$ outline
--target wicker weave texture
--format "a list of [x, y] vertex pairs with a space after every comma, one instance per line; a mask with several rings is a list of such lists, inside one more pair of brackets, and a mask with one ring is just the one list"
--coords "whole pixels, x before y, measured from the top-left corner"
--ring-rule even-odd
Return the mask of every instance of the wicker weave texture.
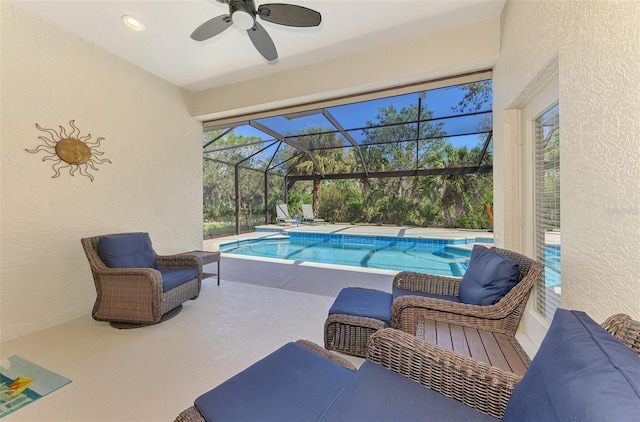
[[182, 412], [176, 417], [175, 422], [206, 422], [204, 418], [195, 406], [192, 406]]
[[[533, 287], [544, 269], [543, 265], [519, 253], [494, 247], [493, 250], [519, 263], [520, 277], [519, 282], [496, 304], [488, 306], [479, 306], [426, 297], [408, 295], [397, 298], [393, 303], [391, 311], [391, 326], [414, 335], [420, 321], [430, 320], [501, 333], [514, 337]], [[369, 318], [347, 315], [329, 315], [325, 323], [325, 348], [361, 357], [365, 356], [368, 339], [376, 330], [387, 327], [381, 320], [376, 323]], [[410, 272], [400, 272], [394, 278], [392, 287], [441, 295], [459, 296], [460, 278]]]
[[310, 341], [302, 339], [296, 341], [297, 344], [334, 362], [353, 372], [357, 372], [357, 368], [350, 362], [334, 353], [333, 353]]
[[[162, 315], [188, 300], [197, 298], [200, 292], [202, 276], [202, 262], [194, 256], [177, 255], [165, 256], [156, 254], [156, 264], [158, 268], [194, 268], [198, 270], [198, 277], [167, 292], [162, 293], [162, 279], [159, 271], [149, 268], [110, 268], [105, 265], [98, 253], [98, 246], [101, 236], [96, 236], [81, 239], [81, 243], [87, 257], [92, 273], [97, 294], [92, 313], [93, 319], [101, 321], [138, 323], [147, 324], [153, 324], [159, 322]], [[109, 236], [125, 235], [130, 233], [109, 234]]]
[[199, 295], [201, 284], [201, 278], [195, 278], [172, 289], [162, 294], [162, 311], [161, 316], [188, 300], [196, 299]]
[[[514, 336], [517, 330], [529, 297], [534, 285], [544, 269], [543, 265], [525, 256], [515, 252], [494, 247], [493, 250], [519, 263], [520, 275], [519, 281], [497, 304], [486, 306], [473, 305], [417, 296], [402, 296], [395, 300], [392, 307], [392, 327], [414, 334], [419, 320], [432, 320], [474, 328], [498, 332]], [[405, 274], [400, 272], [394, 280], [394, 287], [432, 293], [458, 296], [460, 279], [413, 273]]]
[[[464, 403], [478, 410], [498, 418], [502, 418], [511, 394], [521, 377], [517, 375], [440, 347], [398, 330], [392, 329], [385, 329], [373, 334], [368, 344], [367, 358], [420, 383], [425, 386]], [[614, 336], [640, 355], [640, 323], [623, 314], [617, 314], [607, 319], [602, 326]], [[514, 348], [527, 356], [513, 337]]]
[[366, 353], [366, 347], [368, 340], [372, 334], [379, 330], [388, 327], [383, 321], [370, 318], [338, 314], [331, 314], [325, 322], [324, 331], [324, 341], [326, 349], [338, 351], [352, 355], [361, 357], [365, 357]]
[[379, 331], [372, 336], [368, 344], [367, 359], [415, 381], [430, 389], [457, 400], [480, 411], [498, 418], [502, 417], [511, 394], [521, 377], [514, 374], [472, 359], [421, 340], [411, 335], [395, 329], [385, 329]]
[[[440, 347], [398, 330], [388, 328], [379, 330], [371, 336], [368, 344], [366, 358], [444, 395], [455, 399], [482, 412], [501, 419], [513, 390], [522, 377]], [[618, 314], [607, 319], [602, 326], [614, 336], [638, 353], [638, 340], [640, 336], [640, 323], [623, 314]], [[176, 418], [176, 422], [203, 422], [204, 418], [193, 405], [184, 411]], [[322, 348], [309, 342], [300, 339], [298, 343], [314, 351]]]
[[629, 316], [625, 314], [617, 314], [608, 318], [608, 319], [601, 325], [615, 337], [624, 343], [637, 353], [640, 358], [640, 321], [634, 320]]

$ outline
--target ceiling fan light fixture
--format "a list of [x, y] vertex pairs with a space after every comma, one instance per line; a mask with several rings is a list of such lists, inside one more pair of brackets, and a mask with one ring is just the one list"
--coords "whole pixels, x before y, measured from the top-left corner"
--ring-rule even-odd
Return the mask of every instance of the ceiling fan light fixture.
[[146, 28], [143, 22], [139, 19], [135, 17], [129, 15], [125, 15], [121, 17], [121, 19], [124, 24], [131, 29], [138, 31], [142, 31]]
[[248, 30], [254, 27], [255, 21], [253, 16], [248, 12], [241, 10], [235, 10], [231, 16], [233, 24], [240, 28], [244, 30]]
[[218, 2], [228, 4], [229, 13], [217, 16], [208, 20], [199, 26], [191, 33], [190, 38], [196, 41], [205, 41], [223, 32], [232, 26], [245, 30], [256, 50], [269, 62], [277, 60], [278, 54], [274, 42], [263, 26], [256, 20], [256, 16], [267, 22], [292, 27], [308, 27], [320, 25], [322, 19], [320, 13], [314, 10], [291, 4], [282, 3], [264, 4], [256, 9], [255, 0], [217, 0]]

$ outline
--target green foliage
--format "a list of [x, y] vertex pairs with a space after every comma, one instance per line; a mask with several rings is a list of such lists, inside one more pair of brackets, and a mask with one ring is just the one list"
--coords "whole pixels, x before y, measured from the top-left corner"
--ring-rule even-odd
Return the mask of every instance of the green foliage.
[[320, 204], [317, 216], [328, 221], [336, 221], [340, 222], [351, 221], [357, 221], [362, 212], [362, 198], [358, 185], [352, 180], [338, 180], [336, 181], [327, 181], [323, 182], [319, 200]]
[[223, 236], [230, 235], [235, 233], [235, 218], [227, 221], [221, 222], [205, 222], [203, 225], [203, 232], [204, 238], [211, 238]]
[[[226, 231], [231, 223], [235, 229], [235, 165], [222, 163], [242, 163], [238, 170], [238, 191], [240, 231], [251, 230], [256, 225], [275, 221], [275, 206], [283, 202], [285, 187], [284, 175], [312, 175], [363, 172], [362, 159], [370, 172], [384, 172], [400, 170], [451, 168], [478, 165], [486, 135], [478, 135], [475, 148], [457, 147], [448, 140], [443, 123], [438, 120], [419, 124], [407, 123], [434, 116], [428, 109], [421, 110], [414, 104], [398, 110], [392, 105], [381, 107], [376, 115], [361, 132], [360, 153], [354, 148], [345, 148], [344, 140], [327, 128], [311, 127], [291, 139], [310, 150], [310, 155], [304, 154], [285, 144], [267, 159], [259, 154], [265, 147], [258, 138], [237, 136], [231, 131], [207, 146], [203, 166], [203, 212], [205, 223], [205, 235]], [[492, 203], [492, 174], [450, 174], [429, 176], [411, 177], [299, 181], [287, 192], [290, 215], [302, 215], [302, 204], [312, 204], [315, 215], [331, 222], [339, 222], [489, 229], [490, 225], [485, 209], [485, 203]], [[481, 81], [466, 85], [463, 99], [451, 111], [460, 113], [486, 110], [491, 101], [491, 81]], [[550, 171], [545, 177], [545, 196], [551, 200], [557, 195], [559, 182]], [[206, 132], [202, 144], [207, 145], [223, 131]], [[283, 175], [268, 173], [266, 194], [264, 169], [268, 166], [276, 167]], [[490, 130], [491, 119], [478, 122], [479, 130]], [[552, 136], [547, 154], [552, 158], [555, 151]], [[482, 163], [492, 163], [490, 150]]]
[[465, 85], [465, 94], [463, 98], [456, 106], [452, 108], [452, 111], [459, 112], [474, 112], [491, 106], [492, 94], [492, 80], [482, 80], [484, 81], [473, 82]]

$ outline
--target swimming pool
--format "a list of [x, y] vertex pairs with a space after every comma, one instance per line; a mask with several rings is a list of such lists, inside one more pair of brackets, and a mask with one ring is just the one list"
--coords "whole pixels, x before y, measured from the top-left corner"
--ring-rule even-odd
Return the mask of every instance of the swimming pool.
[[457, 249], [454, 245], [473, 243], [477, 241], [487, 241], [492, 239], [475, 239], [453, 240], [359, 236], [306, 234], [302, 233], [291, 233], [289, 237], [278, 239], [265, 239], [234, 242], [220, 245], [221, 252], [240, 255], [294, 260], [401, 271], [413, 271], [439, 275], [462, 276], [466, 270], [471, 250]]
[[560, 245], [547, 245], [545, 247], [545, 285], [548, 287], [561, 287], [561, 254]]
[[[472, 237], [461, 239], [444, 239], [410, 238], [382, 236], [370, 236], [290, 232], [288, 236], [274, 238], [237, 241], [219, 245], [221, 252], [240, 255], [284, 259], [400, 271], [412, 271], [431, 274], [462, 277], [467, 268], [471, 247], [459, 247], [477, 242], [493, 243], [493, 238]], [[550, 287], [561, 287], [560, 268], [560, 245], [545, 245], [545, 286]]]

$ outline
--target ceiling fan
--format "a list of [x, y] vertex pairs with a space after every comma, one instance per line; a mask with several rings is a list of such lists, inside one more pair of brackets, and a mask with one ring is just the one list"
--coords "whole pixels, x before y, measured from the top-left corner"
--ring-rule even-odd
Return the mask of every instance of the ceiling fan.
[[215, 17], [205, 22], [193, 31], [190, 37], [197, 41], [203, 41], [214, 37], [233, 25], [246, 30], [254, 46], [267, 61], [272, 61], [278, 58], [277, 50], [271, 38], [261, 24], [257, 22], [256, 17], [271, 23], [294, 27], [307, 27], [318, 26], [321, 22], [321, 14], [314, 10], [297, 5], [277, 3], [261, 5], [256, 9], [254, 0], [216, 0], [229, 5], [229, 13]]

